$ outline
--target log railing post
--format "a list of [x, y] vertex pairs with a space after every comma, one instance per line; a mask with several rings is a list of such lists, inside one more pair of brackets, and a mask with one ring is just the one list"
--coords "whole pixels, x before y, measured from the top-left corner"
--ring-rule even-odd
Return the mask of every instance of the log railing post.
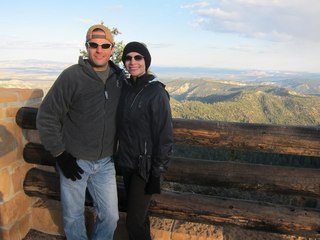
[[[175, 144], [206, 147], [216, 147], [264, 152], [312, 156], [320, 156], [320, 126], [289, 126], [265, 124], [241, 123], [237, 123], [210, 121], [179, 119], [174, 119], [173, 123], [174, 129], [174, 140]], [[36, 129], [36, 122], [37, 108], [22, 107], [18, 112], [16, 116], [16, 121], [19, 126], [25, 129]]]

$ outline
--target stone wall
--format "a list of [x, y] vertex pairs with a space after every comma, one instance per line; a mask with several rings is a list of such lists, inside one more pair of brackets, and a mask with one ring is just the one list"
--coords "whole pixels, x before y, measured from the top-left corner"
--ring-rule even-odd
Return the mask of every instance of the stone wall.
[[32, 206], [35, 199], [25, 195], [23, 189], [23, 182], [25, 174], [32, 166], [31, 164], [27, 164], [23, 159], [23, 146], [25, 145], [26, 141], [23, 130], [15, 123], [15, 117], [18, 110], [23, 106], [37, 106], [42, 101], [43, 91], [38, 89], [32, 89], [0, 88], [0, 239], [7, 240], [20, 240], [27, 234], [32, 225]]

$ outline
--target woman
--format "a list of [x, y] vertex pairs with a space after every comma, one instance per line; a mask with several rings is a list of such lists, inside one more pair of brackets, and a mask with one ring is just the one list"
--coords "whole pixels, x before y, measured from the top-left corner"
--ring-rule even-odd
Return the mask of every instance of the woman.
[[147, 48], [144, 44], [137, 42], [130, 42], [124, 47], [122, 60], [130, 76], [128, 80], [128, 84], [124, 86], [119, 105], [118, 133], [119, 139], [119, 155], [118, 166], [122, 168], [123, 172], [123, 177], [127, 195], [127, 215], [126, 224], [130, 240], [151, 240], [148, 210], [152, 194], [156, 193], [160, 193], [160, 182], [161, 174], [167, 167], [169, 160], [169, 155], [172, 151], [172, 120], [168, 94], [164, 84], [160, 83], [154, 75], [148, 72], [149, 67], [151, 63], [151, 56]]

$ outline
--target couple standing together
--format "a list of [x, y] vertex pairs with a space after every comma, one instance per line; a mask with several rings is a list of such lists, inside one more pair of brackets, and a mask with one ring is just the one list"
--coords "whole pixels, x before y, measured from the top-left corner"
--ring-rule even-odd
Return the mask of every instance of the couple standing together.
[[130, 75], [127, 79], [122, 69], [109, 60], [114, 50], [114, 41], [110, 30], [102, 24], [89, 27], [86, 37], [86, 47], [88, 54], [88, 59], [80, 57], [78, 63], [64, 70], [57, 79], [45, 97], [39, 109], [37, 117], [37, 127], [39, 131], [42, 144], [55, 157], [57, 169], [60, 174], [60, 182], [61, 202], [63, 210], [64, 230], [67, 240], [83, 240], [88, 239], [86, 231], [84, 215], [86, 188], [90, 193], [96, 213], [96, 221], [89, 240], [111, 240], [115, 231], [119, 217], [116, 178], [113, 155], [118, 154], [116, 163], [121, 169], [126, 191], [127, 201], [127, 215], [126, 224], [130, 240], [151, 240], [148, 211], [152, 194], [160, 192], [161, 173], [166, 169], [172, 149], [172, 120], [168, 94], [164, 86], [155, 76], [148, 72], [151, 62], [151, 56], [146, 46], [138, 42], [131, 42], [126, 45], [123, 51], [122, 62]]

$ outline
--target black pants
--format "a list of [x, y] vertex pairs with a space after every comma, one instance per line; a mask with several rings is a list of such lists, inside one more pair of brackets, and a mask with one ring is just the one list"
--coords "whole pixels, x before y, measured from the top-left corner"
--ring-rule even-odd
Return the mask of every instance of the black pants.
[[124, 170], [123, 173], [123, 177], [126, 190], [127, 198], [127, 211], [126, 226], [130, 240], [151, 240], [150, 229], [150, 225], [148, 213], [151, 197], [152, 195], [145, 193], [146, 182], [142, 178], [138, 176], [136, 172], [128, 170]]

